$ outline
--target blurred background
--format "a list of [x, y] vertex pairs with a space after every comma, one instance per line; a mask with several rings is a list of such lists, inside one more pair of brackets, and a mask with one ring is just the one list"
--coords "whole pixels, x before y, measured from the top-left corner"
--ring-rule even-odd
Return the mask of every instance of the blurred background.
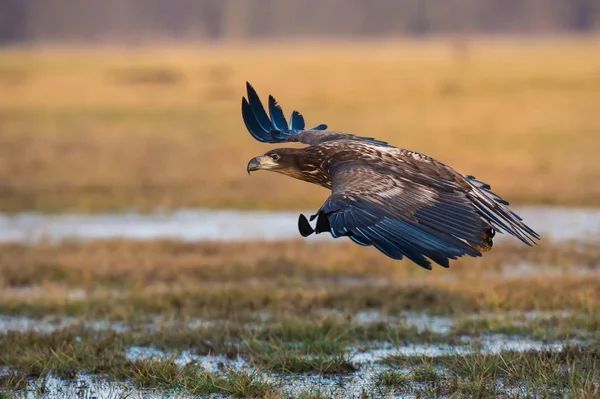
[[112, 0], [102, 1], [36, 0], [1, 0], [0, 9], [0, 207], [3, 211], [88, 212], [190, 208], [291, 209], [319, 207], [327, 192], [274, 174], [245, 175], [246, 160], [272, 147], [255, 142], [245, 130], [240, 113], [240, 99], [249, 80], [263, 97], [273, 93], [288, 114], [295, 108], [305, 115], [308, 126], [326, 122], [331, 129], [378, 137], [399, 146], [429, 154], [487, 182], [510, 202], [578, 206], [600, 206], [600, 167], [597, 160], [600, 146], [600, 40], [600, 3], [593, 0], [528, 0], [524, 1], [474, 0], [283, 1], [265, 0]]
[[596, 0], [526, 0], [520, 1], [482, 0], [378, 0], [373, 2], [364, 0], [331, 0], [327, 1], [271, 0], [108, 0], [104, 2], [68, 0], [4, 0], [0, 3], [2, 18], [1, 39], [6, 42], [85, 41], [146, 43], [154, 39], [237, 40], [335, 37], [340, 38], [380, 38], [450, 34], [533, 34], [590, 33], [600, 25], [600, 6]]

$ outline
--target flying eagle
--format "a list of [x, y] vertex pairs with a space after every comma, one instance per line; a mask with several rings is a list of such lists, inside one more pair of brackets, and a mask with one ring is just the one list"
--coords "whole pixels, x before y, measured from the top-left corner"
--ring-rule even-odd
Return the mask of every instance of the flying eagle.
[[266, 143], [300, 142], [309, 145], [303, 148], [277, 148], [250, 160], [246, 171], [269, 170], [331, 189], [331, 194], [309, 221], [317, 220], [314, 230], [304, 215], [299, 215], [298, 228], [303, 237], [328, 231], [334, 238], [346, 236], [356, 243], [365, 246], [373, 246], [391, 258], [398, 259], [405, 257], [427, 269], [431, 269], [431, 260], [447, 268], [450, 260], [466, 255], [475, 257], [492, 248], [495, 231], [509, 233], [529, 246], [541, 237], [523, 222], [521, 218], [507, 207], [508, 202], [490, 191], [490, 186], [470, 175], [462, 175], [443, 163], [423, 154], [395, 147], [376, 139], [328, 130], [324, 123], [306, 130], [304, 119], [298, 111], [292, 112], [289, 125], [280, 106], [271, 95], [268, 100], [269, 117], [254, 88], [247, 82], [247, 98], [242, 98], [242, 115], [247, 129], [256, 140]]

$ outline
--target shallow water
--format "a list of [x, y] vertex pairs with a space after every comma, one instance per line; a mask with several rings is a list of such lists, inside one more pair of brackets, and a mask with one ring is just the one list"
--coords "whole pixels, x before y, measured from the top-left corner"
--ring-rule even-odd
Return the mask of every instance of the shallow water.
[[[8, 332], [26, 332], [51, 333], [60, 329], [77, 326], [97, 331], [112, 331], [119, 333], [131, 331], [132, 326], [125, 322], [105, 320], [84, 320], [69, 316], [50, 316], [37, 318], [18, 315], [0, 315], [0, 334]], [[438, 334], [450, 334], [456, 323], [456, 319], [450, 316], [432, 315], [424, 312], [404, 311], [394, 315], [390, 315], [376, 311], [359, 311], [352, 318], [352, 322], [361, 325], [376, 323], [396, 324], [414, 328], [420, 333], [426, 331]], [[564, 318], [569, 316], [571, 312], [564, 310], [558, 311], [540, 311], [489, 313], [477, 313], [461, 315], [461, 319], [474, 320], [485, 318], [503, 317], [511, 320], [512, 324], [525, 324], [537, 319]], [[182, 328], [197, 329], [202, 327], [211, 326], [223, 321], [192, 318], [184, 322], [165, 319], [159, 315], [155, 317], [135, 322], [135, 329], [139, 331], [155, 332], [162, 328]], [[265, 326], [271, 319], [268, 315], [257, 313], [258, 321], [246, 324], [247, 328], [259, 330]], [[342, 316], [342, 313], [333, 310], [323, 309], [322, 314]]]
[[[348, 348], [352, 362], [359, 368], [356, 372], [340, 376], [325, 376], [314, 374], [287, 374], [259, 372], [243, 359], [231, 359], [221, 356], [199, 356], [190, 351], [166, 352], [150, 347], [130, 347], [124, 351], [128, 359], [172, 359], [179, 365], [194, 363], [206, 370], [215, 373], [222, 372], [226, 367], [257, 374], [257, 376], [274, 384], [288, 397], [297, 397], [302, 393], [320, 393], [328, 397], [360, 398], [369, 393], [370, 397], [403, 398], [413, 398], [414, 394], [395, 392], [383, 388], [377, 379], [378, 373], [391, 368], [380, 361], [391, 355], [414, 356], [433, 356], [456, 355], [478, 352], [489, 353], [497, 353], [507, 350], [523, 351], [530, 350], [561, 350], [568, 342], [548, 344], [532, 340], [501, 335], [493, 335], [480, 341], [477, 349], [473, 349], [466, 344], [457, 346], [441, 344], [409, 344], [393, 346], [388, 343], [381, 343], [371, 349], [363, 350]], [[137, 398], [185, 398], [189, 396], [182, 392], [154, 389], [136, 389], [126, 382], [117, 383], [108, 381], [100, 377], [81, 374], [73, 381], [64, 381], [53, 377], [30, 383], [28, 391], [22, 391], [14, 397], [33, 398], [120, 398], [124, 397]], [[393, 370], [407, 375], [411, 372], [411, 368], [399, 368], [395, 366]], [[510, 390], [519, 389], [511, 386], [504, 387], [501, 380], [495, 383], [502, 389]], [[208, 395], [201, 397], [222, 398], [222, 395]], [[448, 372], [440, 366], [438, 371], [443, 375]], [[412, 382], [411, 388], [418, 388], [419, 382]]]
[[[259, 372], [242, 359], [231, 360], [221, 356], [198, 356], [189, 351], [170, 353], [147, 347], [133, 347], [126, 350], [126, 355], [131, 359], [144, 359], [152, 358], [159, 359], [172, 358], [179, 366], [192, 362], [213, 373], [218, 373], [225, 368], [243, 369], [250, 373], [257, 373], [262, 378], [271, 382], [290, 397], [296, 397], [302, 393], [320, 393], [329, 397], [362, 398], [365, 391], [377, 397], [396, 398], [413, 398], [413, 394], [404, 394], [387, 390], [380, 385], [377, 379], [378, 373], [391, 368], [379, 362], [384, 358], [391, 355], [418, 356], [436, 356], [471, 353], [470, 348], [445, 345], [423, 345], [417, 344], [375, 349], [354, 353], [352, 360], [358, 367], [358, 371], [343, 376], [325, 376], [314, 374], [287, 374]], [[80, 398], [85, 397], [104, 398], [141, 397], [153, 399], [167, 397], [186, 398], [185, 393], [154, 389], [146, 390], [136, 389], [125, 383], [112, 383], [102, 378], [86, 375], [80, 375], [73, 381], [69, 382], [50, 377], [43, 382], [30, 383], [30, 389], [16, 397], [71, 398]], [[545, 345], [536, 341], [522, 340], [517, 344], [506, 337], [502, 338], [494, 337], [492, 346], [487, 349], [485, 344], [480, 351], [494, 353], [504, 350], [518, 350], [543, 349], [560, 350], [564, 345]], [[395, 371], [408, 375], [412, 369], [393, 367]], [[46, 392], [41, 396], [39, 388], [43, 383]], [[208, 395], [202, 397], [222, 398], [222, 395]], [[441, 373], [445, 372], [443, 368], [438, 368]], [[497, 381], [499, 387], [503, 381]]]
[[[506, 351], [523, 352], [534, 350], [538, 351], [542, 350], [559, 351], [571, 344], [577, 344], [576, 340], [566, 340], [549, 343], [524, 337], [499, 334], [489, 334], [478, 338], [474, 347], [470, 346], [470, 337], [464, 336], [462, 345], [456, 345], [433, 343], [408, 343], [400, 345], [392, 345], [386, 342], [370, 343], [371, 349], [359, 349], [355, 347], [345, 348], [351, 357], [351, 361], [355, 364], [361, 366], [378, 364], [388, 356], [419, 357], [423, 356], [436, 357], [450, 355], [463, 355], [473, 353], [496, 354]], [[223, 356], [213, 355], [196, 355], [190, 350], [167, 352], [151, 347], [139, 347], [135, 346], [127, 349], [125, 353], [129, 359], [170, 358], [178, 365], [184, 365], [191, 362], [201, 365], [206, 370], [215, 372], [220, 370], [224, 367], [231, 367], [249, 369], [250, 365], [242, 358], [232, 359]]]
[[[300, 238], [297, 228], [298, 212], [263, 212], [184, 209], [172, 212], [160, 212], [145, 214], [132, 212], [128, 213], [108, 213], [92, 215], [69, 214], [53, 215], [26, 212], [13, 215], [0, 215], [0, 242], [34, 242], [44, 239], [55, 241], [70, 239], [92, 239], [125, 238], [143, 240], [162, 238], [179, 239], [192, 241], [205, 240], [225, 241], [254, 240], [277, 240], [293, 238]], [[523, 217], [524, 221], [545, 238], [555, 240], [600, 240], [600, 210], [531, 206], [514, 208], [517, 213]], [[309, 237], [310, 240], [331, 239], [327, 234]], [[313, 214], [308, 211], [303, 214]]]
[[221, 370], [225, 367], [230, 367], [238, 369], [249, 369], [248, 363], [241, 358], [234, 359], [230, 359], [224, 356], [218, 355], [198, 355], [189, 350], [167, 352], [150, 347], [133, 346], [125, 350], [125, 354], [129, 360], [144, 359], [160, 359], [171, 358], [178, 365], [183, 366], [189, 363], [194, 363], [200, 366], [206, 371], [217, 372]]
[[[137, 389], [128, 385], [105, 380], [104, 378], [81, 374], [72, 381], [65, 381], [51, 376], [31, 383], [26, 391], [21, 391], [14, 393], [13, 398], [34, 399], [34, 398], [53, 399], [81, 399], [85, 398], [94, 399], [118, 399], [129, 398], [160, 399], [165, 398], [184, 399], [193, 398], [194, 396], [174, 391], [168, 391], [157, 389]], [[212, 398], [221, 398], [224, 396], [209, 396]]]
[[[10, 332], [32, 332], [49, 334], [61, 329], [77, 326], [96, 331], [113, 331], [117, 333], [124, 333], [132, 330], [132, 326], [125, 322], [106, 320], [83, 320], [70, 316], [62, 316], [32, 317], [16, 315], [4, 315], [0, 314], [0, 334]], [[143, 322], [136, 322], [135, 327], [136, 331], [154, 332], [162, 328], [185, 328], [196, 329], [214, 324], [217, 321], [192, 318], [185, 323], [166, 320], [160, 316], [156, 316]]]
[[26, 332], [51, 333], [59, 329], [71, 326], [77, 323], [76, 319], [71, 317], [55, 318], [51, 317], [39, 319], [32, 318], [25, 316], [12, 316], [0, 315], [0, 333], [15, 332]]
[[401, 346], [393, 346], [387, 343], [381, 343], [380, 346], [372, 349], [357, 351], [350, 347], [349, 350], [353, 354], [352, 361], [358, 364], [373, 364], [379, 362], [385, 358], [390, 356], [417, 357], [425, 356], [430, 357], [437, 357], [449, 355], [464, 355], [473, 353], [496, 354], [506, 351], [525, 352], [531, 350], [542, 350], [559, 351], [570, 344], [576, 343], [573, 341], [564, 341], [549, 343], [522, 337], [504, 335], [502, 334], [490, 334], [477, 339], [477, 349], [470, 346], [470, 337], [466, 336], [462, 339], [463, 345], [409, 343]]
[[[420, 333], [424, 331], [428, 331], [433, 333], [446, 334], [450, 332], [455, 323], [454, 319], [449, 316], [445, 316], [431, 315], [425, 312], [407, 311], [403, 311], [396, 315], [388, 315], [375, 310], [359, 311], [353, 316], [353, 321], [359, 324], [384, 323], [402, 324], [408, 327], [413, 327]], [[475, 317], [478, 315], [472, 315]]]

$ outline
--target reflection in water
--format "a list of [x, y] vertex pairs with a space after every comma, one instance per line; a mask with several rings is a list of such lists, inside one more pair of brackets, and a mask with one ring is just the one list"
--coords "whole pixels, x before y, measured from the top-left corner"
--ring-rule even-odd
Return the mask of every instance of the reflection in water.
[[[141, 240], [160, 238], [179, 239], [193, 241], [208, 240], [223, 241], [256, 240], [274, 240], [300, 238], [297, 228], [298, 212], [264, 212], [209, 210], [193, 210], [189, 209], [165, 213], [140, 214], [136, 213], [120, 213], [89, 215], [66, 214], [62, 215], [48, 215], [36, 213], [20, 213], [12, 216], [0, 215], [0, 242], [34, 242], [44, 239], [58, 241], [66, 239], [125, 238]], [[564, 208], [556, 207], [522, 207], [514, 209], [532, 228], [542, 235], [542, 239], [563, 240], [600, 240], [600, 210]], [[332, 239], [326, 233], [309, 239]], [[309, 215], [313, 212], [302, 212]], [[499, 234], [500, 239], [506, 238]]]

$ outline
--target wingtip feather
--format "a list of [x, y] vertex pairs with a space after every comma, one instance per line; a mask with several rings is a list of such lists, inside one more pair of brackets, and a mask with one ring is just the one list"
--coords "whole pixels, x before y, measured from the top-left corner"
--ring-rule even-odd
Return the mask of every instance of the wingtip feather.
[[305, 123], [304, 118], [301, 113], [295, 110], [294, 110], [290, 118], [290, 129], [293, 130], [303, 130], [305, 126]]
[[[305, 121], [300, 112], [294, 110], [291, 116], [289, 126], [281, 107], [271, 94], [268, 98], [268, 107], [264, 107], [256, 91], [250, 82], [246, 81], [247, 98], [242, 97], [242, 115], [246, 127], [253, 137], [259, 141], [273, 143], [289, 141], [298, 141], [293, 138], [294, 135], [305, 130]], [[327, 130], [327, 125], [321, 124], [314, 127], [313, 130]]]
[[281, 130], [279, 131], [284, 131], [288, 130], [288, 124], [281, 107], [273, 96], [269, 95], [268, 101], [271, 120], [276, 129]]
[[245, 125], [247, 129], [252, 136], [259, 141], [264, 142], [268, 140], [268, 131], [264, 130], [257, 120], [255, 114], [253, 113], [250, 105], [246, 98], [243, 97], [241, 107], [242, 113], [242, 117]]

